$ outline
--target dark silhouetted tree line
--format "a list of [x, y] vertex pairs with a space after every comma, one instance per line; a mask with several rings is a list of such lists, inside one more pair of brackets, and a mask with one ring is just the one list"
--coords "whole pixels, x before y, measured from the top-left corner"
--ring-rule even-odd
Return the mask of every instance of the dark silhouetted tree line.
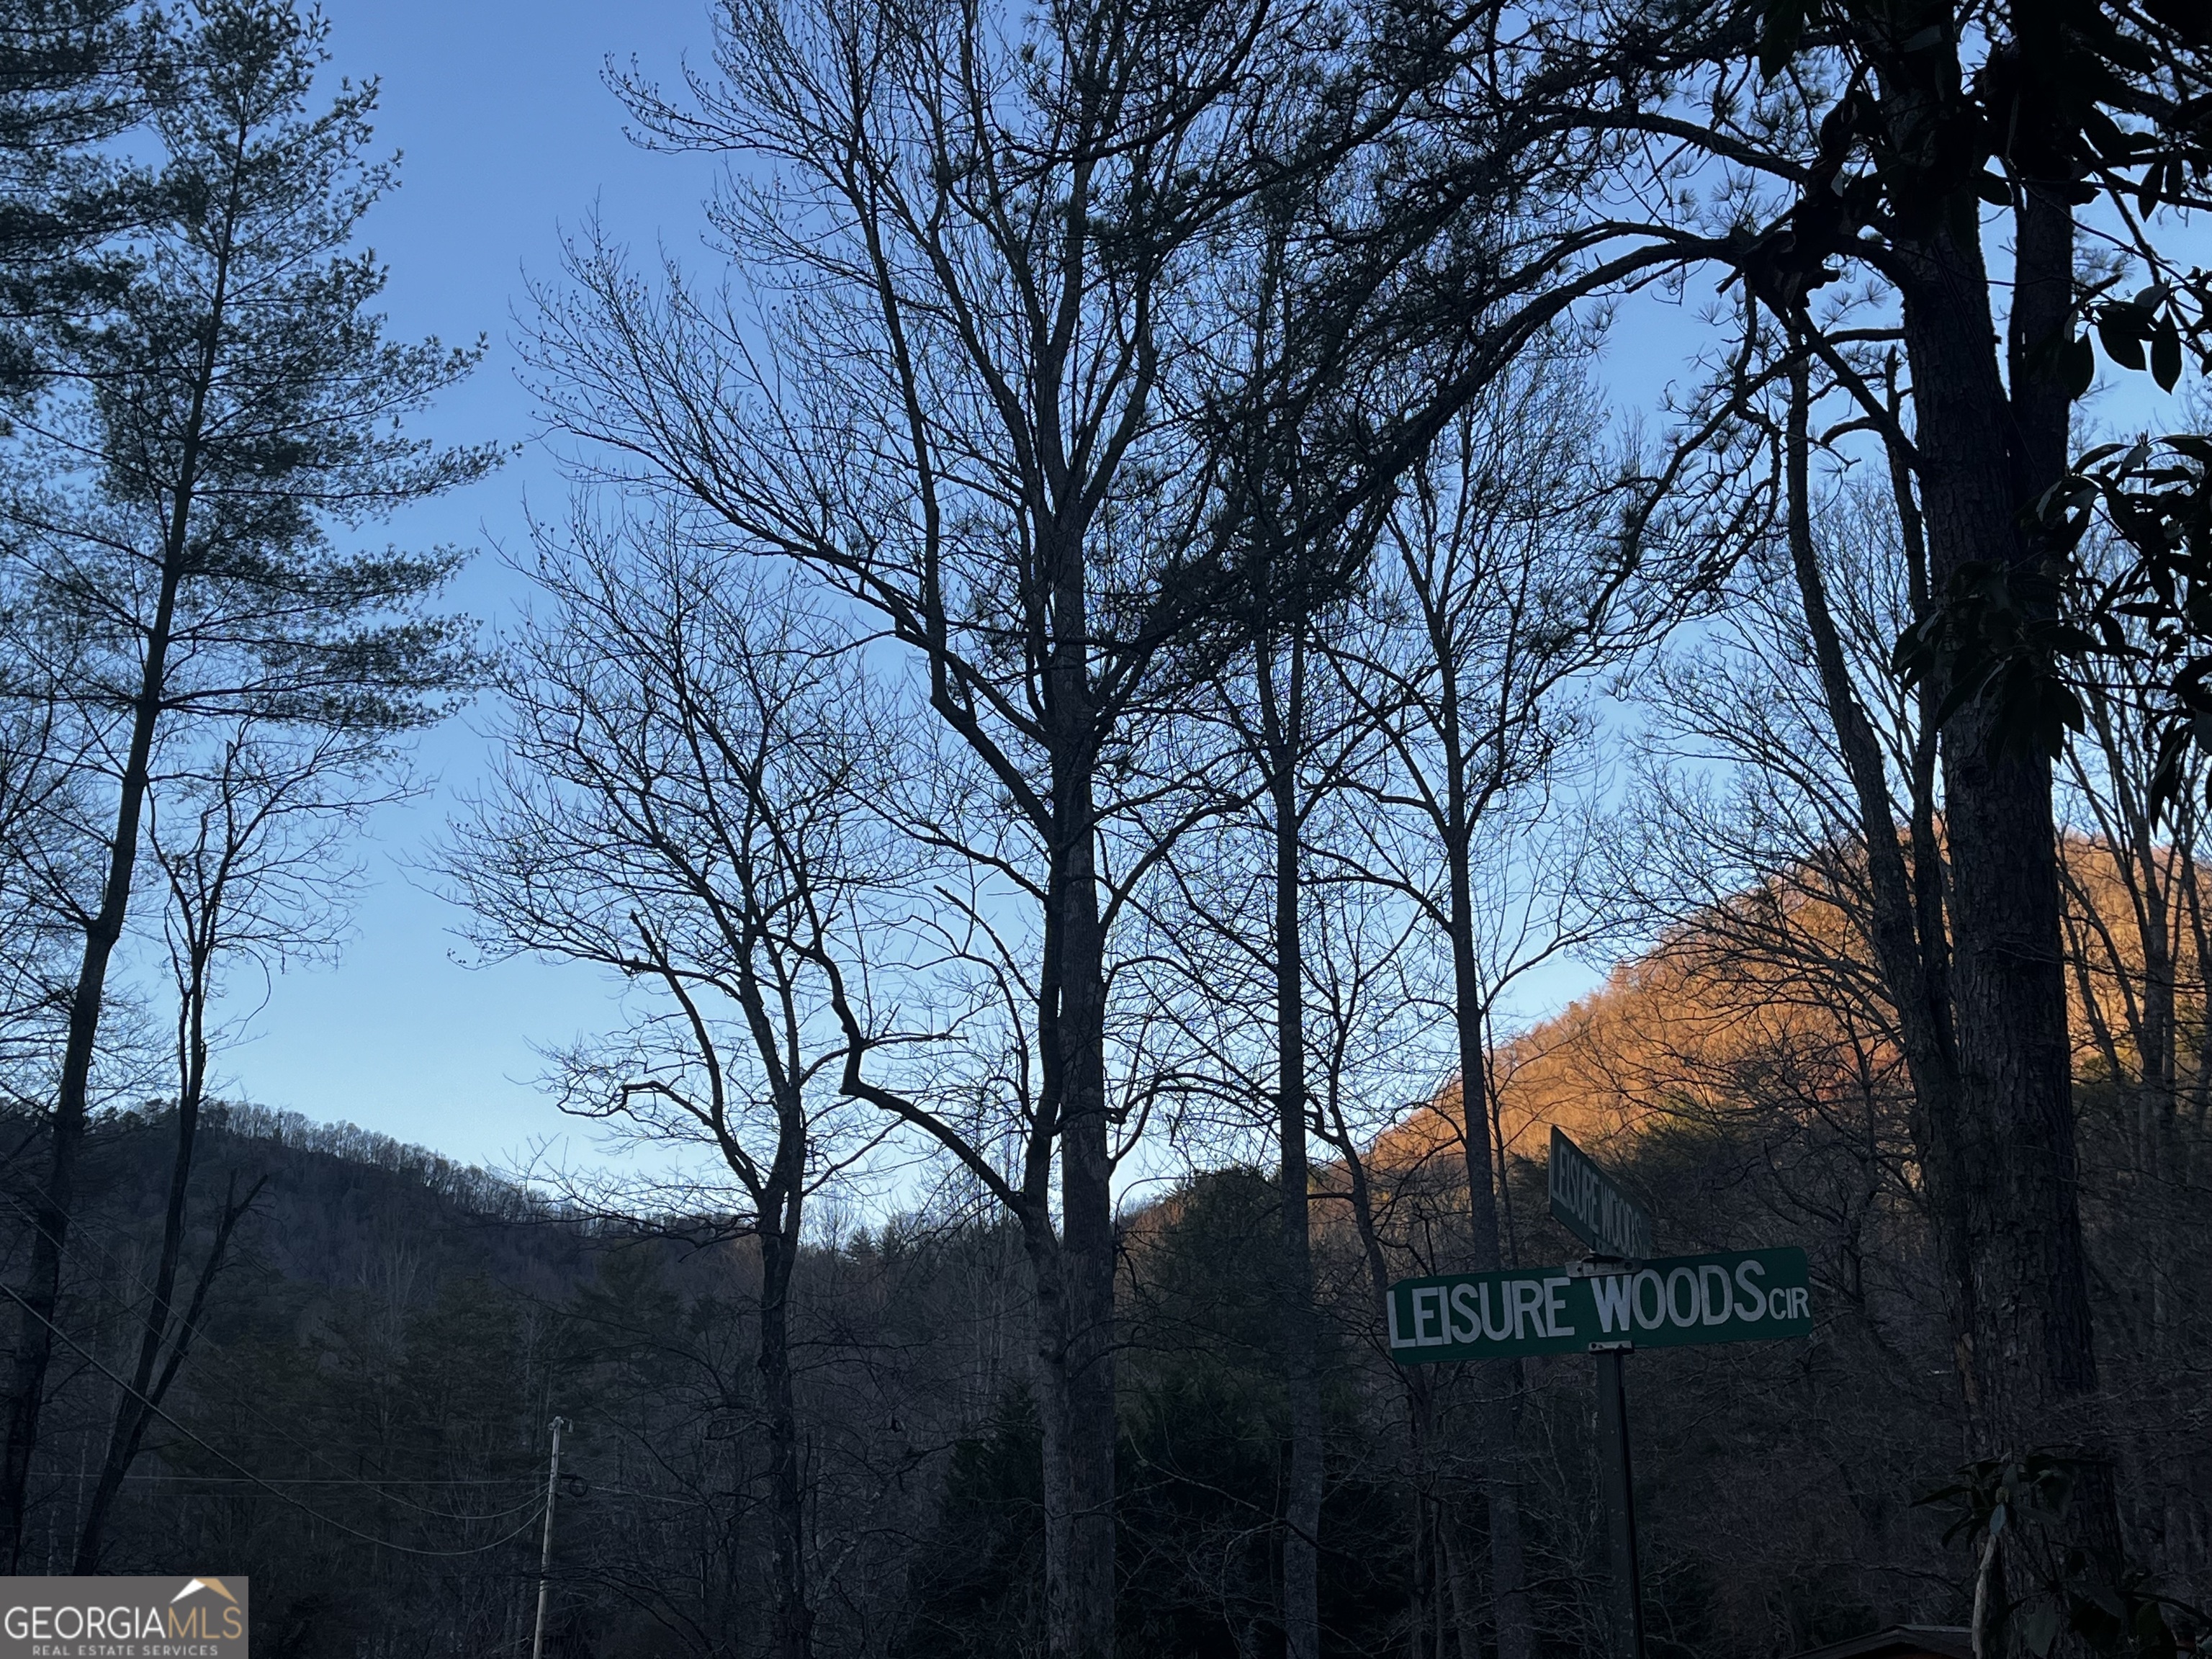
[[[0, 324], [6, 327], [0, 842], [9, 1361], [0, 1552], [18, 1565], [240, 1564], [277, 1652], [503, 1652], [529, 1641], [546, 1425], [573, 1422], [549, 1592], [556, 1654], [1416, 1656], [1523, 1659], [1604, 1646], [1591, 1409], [1580, 1359], [1400, 1370], [1376, 1328], [1393, 1277], [1565, 1258], [1531, 1162], [1546, 1123], [1574, 1125], [1651, 1204], [1665, 1247], [1803, 1243], [1820, 1298], [1814, 1339], [1636, 1362], [1654, 1640], [1669, 1654], [1778, 1654], [1902, 1619], [1970, 1622], [1978, 1656], [2172, 1655], [2208, 1593], [2202, 1228], [2212, 1052], [2202, 862], [2206, 437], [2108, 437], [2086, 402], [2102, 363], [2130, 426], [2202, 424], [2207, 311], [2186, 231], [2212, 162], [2212, 36], [2169, 0], [1833, 0], [904, 7], [869, 0], [725, 0], [681, 82], [610, 78], [641, 143], [724, 161], [702, 260], [641, 263], [590, 226], [524, 313], [526, 377], [576, 495], [514, 559], [534, 599], [490, 655], [434, 599], [459, 556], [356, 551], [365, 524], [488, 471], [493, 452], [425, 446], [400, 426], [477, 356], [384, 340], [360, 223], [391, 176], [369, 152], [373, 88], [316, 101], [322, 23], [271, 0], [149, 10], [25, 2], [0, 19]], [[623, 988], [609, 1026], [548, 1055], [552, 1097], [604, 1133], [599, 1165], [507, 1183], [215, 1107], [230, 984], [335, 948], [360, 815], [410, 784], [404, 737], [486, 688], [498, 757], [434, 857], [479, 951], [589, 968]], [[1575, 952], [1619, 964], [1606, 991], [1531, 1027], [1543, 974]], [[1601, 364], [1623, 340], [1672, 368], [1653, 409], [1609, 402]]]

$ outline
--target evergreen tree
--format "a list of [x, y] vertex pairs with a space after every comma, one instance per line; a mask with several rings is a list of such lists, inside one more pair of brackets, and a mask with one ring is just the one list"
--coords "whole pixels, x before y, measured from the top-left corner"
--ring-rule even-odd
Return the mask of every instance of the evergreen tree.
[[270, 0], [210, 0], [151, 33], [143, 81], [161, 150], [150, 186], [159, 211], [126, 242], [127, 282], [100, 313], [46, 325], [72, 390], [23, 427], [28, 477], [0, 501], [0, 530], [19, 633], [18, 694], [54, 710], [71, 787], [56, 797], [76, 856], [49, 863], [48, 902], [79, 940], [47, 1138], [0, 1469], [0, 1566], [18, 1558], [82, 1147], [92, 1106], [112, 958], [126, 931], [149, 793], [191, 771], [199, 735], [252, 720], [270, 732], [398, 735], [437, 717], [474, 673], [465, 623], [429, 608], [461, 555], [349, 551], [343, 532], [483, 474], [497, 459], [490, 447], [442, 448], [404, 432], [400, 421], [470, 371], [483, 350], [388, 343], [374, 305], [386, 273], [354, 240], [365, 212], [392, 183], [392, 167], [368, 156], [375, 86], [345, 86], [324, 113], [307, 111], [325, 30], [320, 19]]
[[123, 163], [111, 143], [146, 115], [148, 85], [137, 72], [149, 34], [130, 17], [127, 0], [7, 0], [0, 5], [0, 396], [21, 400], [46, 381], [37, 349], [36, 322], [111, 294], [120, 273], [109, 243], [145, 210], [145, 178]]

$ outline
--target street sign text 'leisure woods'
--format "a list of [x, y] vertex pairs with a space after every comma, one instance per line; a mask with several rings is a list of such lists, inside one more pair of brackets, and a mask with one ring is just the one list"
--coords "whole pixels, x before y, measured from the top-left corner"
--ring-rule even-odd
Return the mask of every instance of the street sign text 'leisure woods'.
[[1401, 1363], [1462, 1361], [1588, 1351], [1593, 1344], [1632, 1343], [1638, 1349], [1808, 1335], [1813, 1329], [1808, 1260], [1802, 1249], [1784, 1248], [1653, 1260], [1613, 1270], [1564, 1267], [1401, 1280], [1390, 1289], [1387, 1315], [1389, 1352]]
[[1548, 1177], [1550, 1212], [1600, 1256], [1639, 1261], [1653, 1255], [1653, 1234], [1650, 1215], [1626, 1195], [1594, 1161], [1555, 1125], [1551, 1133]]
[[1399, 1281], [1389, 1289], [1386, 1313], [1389, 1352], [1404, 1364], [1502, 1358], [1583, 1351], [1686, 1346], [1808, 1335], [1813, 1329], [1808, 1262], [1795, 1246], [1652, 1260], [1652, 1219], [1589, 1155], [1556, 1126], [1551, 1129], [1548, 1181], [1551, 1212], [1591, 1248], [1592, 1258], [1575, 1266], [1447, 1275]]

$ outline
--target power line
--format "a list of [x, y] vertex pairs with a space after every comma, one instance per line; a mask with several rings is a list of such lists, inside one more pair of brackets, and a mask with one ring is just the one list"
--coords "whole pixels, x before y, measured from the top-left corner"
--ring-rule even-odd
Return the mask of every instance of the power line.
[[[380, 1486], [389, 1485], [471, 1486], [508, 1485], [527, 1482], [534, 1486], [537, 1478], [534, 1474], [526, 1476], [489, 1478], [395, 1477], [251, 1477], [252, 1483], [267, 1486]], [[175, 1471], [142, 1471], [125, 1474], [125, 1480], [186, 1481], [205, 1484], [238, 1483], [246, 1481], [246, 1477], [203, 1475]], [[83, 1480], [97, 1478], [87, 1472], [72, 1475], [64, 1471], [55, 1478]], [[506, 1510], [479, 1517], [444, 1516], [454, 1520], [494, 1518], [514, 1511]]]
[[[125, 1265], [116, 1251], [88, 1236], [97, 1227], [120, 1229], [98, 1217], [75, 1217], [70, 1237], [61, 1246], [62, 1253], [81, 1267], [93, 1268], [93, 1287], [127, 1316], [136, 1317], [137, 1312], [132, 1302], [108, 1282], [108, 1275], [127, 1281], [150, 1297], [153, 1288], [136, 1270]], [[240, 1389], [234, 1397], [265, 1425], [290, 1443], [312, 1462], [325, 1454], [292, 1434], [284, 1425], [252, 1402], [251, 1389]], [[172, 1315], [177, 1332], [200, 1342], [201, 1365], [204, 1368], [211, 1358], [228, 1370], [234, 1363], [221, 1344], [210, 1341], [198, 1326], [173, 1307]], [[0, 1188], [0, 1194], [36, 1228], [38, 1218], [13, 1194]], [[81, 1251], [87, 1245], [104, 1259], [101, 1264], [88, 1263]]]
[[[79, 1250], [86, 1243], [103, 1257], [106, 1268], [117, 1279], [127, 1280], [150, 1297], [153, 1289], [142, 1276], [123, 1263], [114, 1250], [87, 1237], [92, 1227], [103, 1223], [81, 1217], [73, 1231], [75, 1237], [62, 1246], [63, 1254], [83, 1267], [94, 1268], [93, 1286], [125, 1314], [135, 1316], [135, 1308]], [[263, 1425], [296, 1449], [311, 1463], [329, 1454], [298, 1437], [281, 1422], [252, 1401], [252, 1389], [240, 1387], [233, 1396]], [[203, 1366], [211, 1358], [237, 1381], [236, 1363], [220, 1343], [212, 1341], [182, 1310], [172, 1310], [176, 1329], [199, 1342]], [[500, 1519], [520, 1511], [532, 1499], [506, 1510], [473, 1516], [459, 1516], [422, 1504], [396, 1492], [383, 1494], [399, 1505], [441, 1520], [463, 1522]], [[395, 1476], [380, 1480], [332, 1476], [328, 1483], [397, 1486], [433, 1483]], [[0, 1188], [0, 1195], [35, 1226], [38, 1220], [14, 1194]], [[486, 1484], [535, 1484], [535, 1475], [507, 1478]], [[93, 1363], [127, 1393], [136, 1392], [94, 1359]], [[149, 1402], [149, 1407], [167, 1421], [174, 1421]], [[296, 1484], [318, 1484], [314, 1478], [305, 1478]], [[248, 1476], [249, 1480], [265, 1484], [259, 1476]]]
[[214, 1457], [237, 1472], [238, 1475], [314, 1520], [374, 1545], [416, 1556], [451, 1559], [482, 1554], [520, 1537], [536, 1523], [543, 1507], [513, 1531], [484, 1545], [454, 1550], [423, 1548], [380, 1538], [317, 1511], [272, 1482], [264, 1480], [205, 1440], [128, 1383], [84, 1346], [44, 1315], [39, 1313], [14, 1286], [0, 1284], [11, 1297], [55, 1336], [125, 1393], [139, 1400], [148, 1411]]
[[[125, 1482], [171, 1482], [198, 1486], [250, 1485], [270, 1488], [279, 1486], [353, 1486], [375, 1488], [385, 1497], [393, 1496], [382, 1489], [392, 1485], [418, 1485], [437, 1486], [482, 1486], [517, 1484], [520, 1480], [535, 1486], [536, 1475], [489, 1479], [319, 1477], [213, 1476], [179, 1471], [131, 1471], [120, 1477]], [[443, 1521], [463, 1524], [499, 1520], [518, 1513], [536, 1501], [534, 1495], [507, 1509], [474, 1515], [457, 1515], [399, 1499], [407, 1507]], [[53, 1472], [50, 1479], [82, 1485], [101, 1478], [95, 1472], [81, 1470]]]
[[[126, 1474], [125, 1480], [181, 1482], [199, 1485], [243, 1484], [263, 1486], [380, 1486], [389, 1484], [456, 1486], [510, 1485], [526, 1480], [534, 1486], [538, 1476], [464, 1479], [456, 1478], [276, 1477], [204, 1475], [179, 1471], [143, 1471]], [[691, 1507], [713, 1508], [713, 1500], [686, 1495], [653, 1492], [629, 1487], [611, 1486], [594, 1480], [588, 1483], [589, 1495], [626, 1498]], [[83, 1482], [99, 1478], [91, 1472], [64, 1472], [52, 1478]], [[516, 1512], [510, 1509], [481, 1516], [443, 1516], [453, 1520], [489, 1519]], [[571, 1488], [571, 1498], [579, 1494]]]

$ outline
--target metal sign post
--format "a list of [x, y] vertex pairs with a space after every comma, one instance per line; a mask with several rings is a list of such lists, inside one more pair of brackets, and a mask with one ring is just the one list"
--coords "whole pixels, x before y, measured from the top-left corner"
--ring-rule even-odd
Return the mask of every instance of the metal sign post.
[[1595, 1364], [1601, 1473], [1607, 1521], [1611, 1585], [1612, 1650], [1616, 1659], [1644, 1659], [1644, 1624], [1633, 1501], [1632, 1474], [1625, 1387], [1625, 1358], [1633, 1344], [1625, 1342], [1591, 1345]]

